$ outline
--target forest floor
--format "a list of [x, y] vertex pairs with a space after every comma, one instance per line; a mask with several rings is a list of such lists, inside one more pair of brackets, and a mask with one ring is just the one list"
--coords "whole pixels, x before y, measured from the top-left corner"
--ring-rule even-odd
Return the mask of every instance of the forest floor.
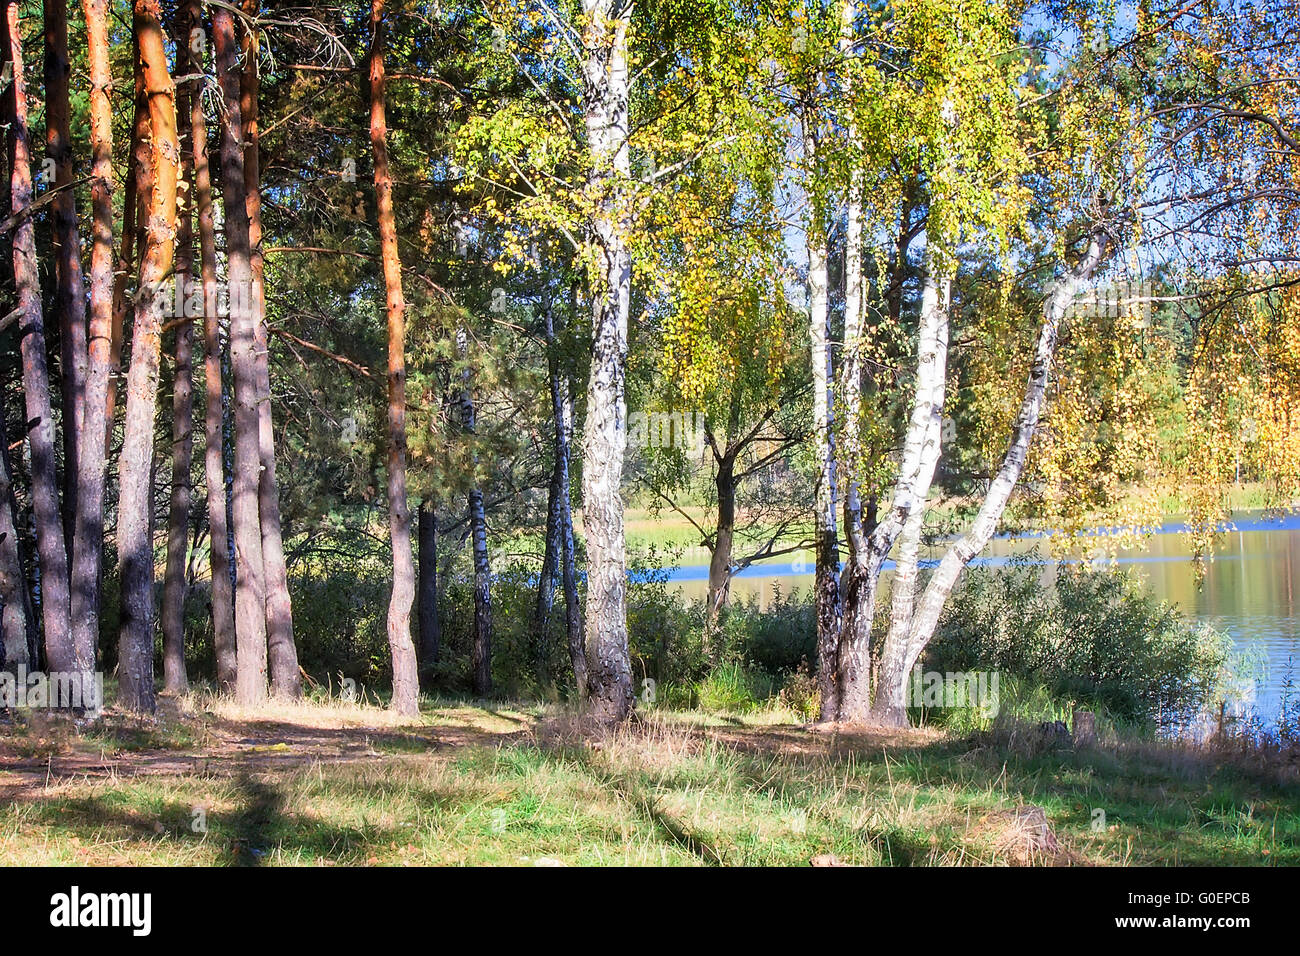
[[957, 737], [933, 730], [824, 729], [789, 723], [782, 713], [731, 715], [656, 711], [618, 734], [595, 735], [555, 707], [427, 702], [419, 721], [401, 721], [377, 707], [338, 702], [279, 705], [251, 714], [212, 697], [167, 700], [157, 721], [141, 721], [109, 710], [87, 727], [28, 715], [0, 722], [0, 864], [385, 865], [420, 864], [928, 865], [1300, 864], [1300, 785], [1294, 765], [1265, 766], [1250, 756], [1165, 744], [1111, 741], [1085, 750], [1045, 749], [1029, 740]]

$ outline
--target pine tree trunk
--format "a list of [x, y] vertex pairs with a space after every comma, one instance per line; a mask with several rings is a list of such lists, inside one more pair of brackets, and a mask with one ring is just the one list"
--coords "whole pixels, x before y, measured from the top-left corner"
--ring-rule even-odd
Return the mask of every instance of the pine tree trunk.
[[[20, 347], [22, 363], [34, 517], [40, 573], [41, 610], [48, 668], [52, 671], [74, 673], [77, 664], [70, 631], [69, 568], [59, 504], [50, 385], [46, 359], [46, 342], [33, 219], [25, 216], [13, 232], [13, 274], [18, 297]], [[6, 95], [12, 155], [10, 198], [13, 213], [23, 211], [32, 203], [31, 144], [21, 43], [20, 7], [16, 0], [4, 0], [5, 36], [13, 76]]]
[[132, 277], [137, 274], [138, 248], [143, 240], [143, 205], [152, 190], [152, 171], [149, 157], [150, 121], [144, 90], [144, 81], [137, 40], [133, 34], [134, 57], [134, 108], [130, 149], [130, 171], [125, 184], [123, 207], [123, 227], [115, 283], [111, 326], [105, 422], [105, 448], [111, 448], [116, 413], [126, 315], [132, 304], [128, 291]]
[[[193, 96], [190, 101], [190, 122], [194, 172], [194, 200], [198, 226], [203, 308], [204, 381], [206, 398], [204, 424], [205, 444], [205, 483], [209, 531], [211, 592], [217, 685], [222, 693], [234, 692], [237, 678], [237, 653], [234, 608], [234, 586], [232, 582], [224, 453], [222, 344], [218, 311], [217, 258], [206, 120], [201, 97]], [[199, 0], [184, 0], [184, 42], [192, 42], [193, 32], [201, 23]]]
[[225, 226], [230, 309], [230, 344], [234, 413], [234, 454], [231, 497], [231, 517], [234, 545], [237, 664], [236, 697], [242, 704], [253, 705], [266, 700], [267, 684], [266, 594], [258, 497], [261, 460], [259, 445], [259, 393], [255, 347], [257, 315], [253, 302], [250, 239], [242, 141], [243, 129], [233, 16], [228, 8], [217, 6], [212, 9], [214, 60], [223, 103], [220, 166]]
[[46, 162], [54, 161], [53, 187], [60, 190], [52, 205], [52, 231], [55, 280], [52, 322], [59, 325], [61, 345], [64, 467], [64, 535], [70, 558], [74, 540], [78, 475], [78, 445], [82, 431], [87, 360], [87, 318], [78, 221], [75, 202], [70, 124], [67, 0], [44, 0], [44, 47]]
[[[114, 296], [113, 202], [111, 74], [108, 33], [109, 0], [84, 0], [90, 85], [90, 123], [92, 160], [92, 239], [87, 369], [83, 407], [83, 427], [79, 442], [76, 527], [73, 540], [70, 607], [72, 640], [79, 667], [85, 675], [93, 670], [98, 646], [103, 553], [107, 425]], [[128, 205], [125, 219], [133, 221], [133, 209]]]
[[[189, 685], [185, 662], [184, 606], [187, 589], [187, 555], [192, 494], [191, 478], [193, 423], [193, 330], [188, 305], [194, 280], [193, 251], [193, 198], [195, 194], [195, 171], [191, 124], [191, 104], [196, 84], [188, 84], [177, 92], [177, 114], [180, 125], [181, 183], [178, 199], [176, 241], [176, 300], [185, 305], [174, 332], [174, 366], [172, 406], [172, 473], [161, 621], [163, 634], [163, 691], [178, 695], [187, 692]], [[189, 44], [189, 21], [184, 10], [178, 10], [176, 21], [176, 73], [186, 75], [199, 71]]]
[[583, 0], [583, 113], [591, 157], [587, 180], [597, 203], [588, 223], [599, 274], [591, 290], [592, 353], [583, 448], [583, 511], [588, 557], [586, 648], [590, 712], [596, 721], [611, 726], [629, 717], [634, 703], [626, 617], [626, 557], [621, 482], [627, 438], [625, 382], [630, 300], [631, 264], [624, 199], [630, 177], [628, 36], [631, 7], [608, 0]]
[[372, 37], [369, 68], [370, 92], [370, 137], [374, 158], [374, 173], [381, 252], [386, 293], [388, 341], [388, 429], [387, 482], [390, 533], [393, 559], [393, 586], [388, 609], [387, 628], [393, 671], [392, 709], [401, 715], [418, 716], [418, 667], [410, 626], [411, 609], [415, 595], [415, 571], [412, 557], [406, 471], [407, 436], [406, 431], [405, 305], [392, 195], [393, 181], [389, 166], [385, 101], [383, 0], [371, 0]]
[[483, 492], [476, 487], [468, 495], [468, 506], [474, 565], [474, 634], [471, 654], [473, 691], [479, 696], [486, 696], [492, 692], [491, 661], [492, 620], [491, 585], [491, 573], [487, 542]]
[[[277, 697], [291, 699], [301, 696], [301, 682], [293, 628], [291, 603], [283, 543], [275, 453], [275, 436], [272, 412], [262, 244], [260, 175], [258, 37], [246, 30], [244, 34], [244, 58], [241, 79], [241, 113], [244, 131], [244, 174], [250, 234], [250, 257], [255, 330], [254, 351], [257, 376], [259, 425], [258, 437], [261, 466], [258, 495], [267, 605], [267, 634], [271, 687]], [[257, 17], [259, 0], [244, 0], [243, 11], [250, 17]]]
[[168, 296], [164, 285], [171, 274], [175, 250], [180, 147], [177, 133], [175, 88], [167, 66], [167, 55], [158, 0], [134, 0], [133, 23], [139, 46], [151, 128], [152, 189], [147, 202], [145, 250], [141, 263], [141, 294], [136, 305], [127, 386], [125, 428], [119, 468], [120, 490], [117, 533], [121, 590], [121, 618], [119, 634], [119, 701], [125, 708], [151, 714], [155, 709], [153, 672], [155, 611], [152, 527], [153, 446], [163, 314]]
[[20, 664], [32, 670], [34, 662], [30, 661], [29, 648], [34, 624], [17, 527], [17, 509], [13, 491], [5, 413], [0, 406], [0, 666], [13, 673]]
[[418, 527], [419, 562], [418, 569], [418, 605], [419, 657], [422, 679], [428, 686], [433, 673], [433, 665], [437, 663], [440, 651], [441, 631], [438, 603], [439, 594], [437, 573], [438, 552], [436, 508], [431, 500], [425, 498], [419, 510]]

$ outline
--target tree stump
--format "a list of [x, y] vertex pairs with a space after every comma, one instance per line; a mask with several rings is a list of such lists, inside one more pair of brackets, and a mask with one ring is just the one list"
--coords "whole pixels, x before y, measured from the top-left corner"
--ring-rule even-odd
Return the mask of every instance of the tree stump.
[[1091, 746], [1096, 743], [1096, 718], [1094, 712], [1083, 710], [1074, 710], [1072, 714], [1073, 739], [1076, 747]]

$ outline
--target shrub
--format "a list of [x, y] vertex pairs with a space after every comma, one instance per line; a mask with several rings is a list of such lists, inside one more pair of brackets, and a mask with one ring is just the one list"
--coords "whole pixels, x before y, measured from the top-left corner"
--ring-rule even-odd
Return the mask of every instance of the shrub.
[[802, 720], [810, 722], [818, 717], [820, 710], [820, 692], [812, 666], [805, 660], [793, 671], [787, 675], [779, 695], [780, 704], [799, 715]]
[[1214, 698], [1227, 657], [1226, 639], [1207, 627], [1188, 623], [1175, 607], [1152, 599], [1130, 572], [1096, 571], [1080, 566], [1058, 566], [1054, 587], [1043, 586], [1043, 568], [1020, 563], [1004, 569], [970, 569], [946, 609], [924, 662], [926, 670], [949, 671], [996, 670], [1027, 685], [1040, 685], [1058, 701], [1073, 701], [1108, 713], [1121, 722], [1169, 725], [1186, 720]]
[[629, 644], [634, 682], [639, 692], [646, 678], [653, 679], [661, 689], [666, 685], [687, 686], [700, 681], [709, 671], [709, 660], [704, 648], [704, 616], [702, 603], [685, 604], [678, 593], [668, 585], [668, 572], [652, 567], [654, 556], [650, 555], [645, 563], [633, 561], [627, 595]]
[[778, 589], [766, 610], [760, 610], [754, 597], [735, 605], [727, 612], [722, 626], [725, 646], [733, 651], [736, 657], [774, 678], [780, 678], [793, 672], [802, 665], [809, 665], [816, 660], [816, 624], [815, 609], [810, 599], [802, 595], [786, 595]]

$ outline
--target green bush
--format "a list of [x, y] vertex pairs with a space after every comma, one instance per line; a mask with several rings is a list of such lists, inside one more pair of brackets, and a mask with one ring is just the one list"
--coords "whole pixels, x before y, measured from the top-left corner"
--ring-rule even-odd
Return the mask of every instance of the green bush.
[[704, 642], [704, 615], [702, 603], [686, 604], [676, 590], [669, 585], [667, 573], [652, 566], [655, 559], [652, 553], [644, 563], [634, 561], [627, 595], [629, 644], [632, 661], [633, 677], [637, 692], [641, 691], [647, 678], [655, 681], [657, 687], [694, 685], [708, 673], [710, 665]]
[[1227, 658], [1226, 640], [1211, 629], [1187, 622], [1175, 607], [1152, 599], [1131, 573], [1074, 566], [1058, 566], [1054, 586], [1044, 586], [1042, 567], [1022, 563], [1000, 569], [970, 569], [948, 604], [922, 666], [929, 671], [997, 671], [1027, 686], [1040, 686], [1058, 701], [1072, 701], [1110, 714], [1117, 721], [1139, 724], [1173, 725], [1188, 718], [1214, 698]]
[[300, 667], [317, 682], [337, 681], [340, 675], [367, 687], [391, 683], [391, 663], [386, 631], [387, 610], [391, 587], [391, 567], [386, 562], [372, 559], [331, 565], [326, 573], [307, 572], [291, 575], [290, 588]]
[[[1007, 568], [968, 570], [949, 604], [922, 665], [927, 671], [999, 671], [1001, 712], [1032, 720], [1059, 719], [1070, 700], [1091, 708], [1116, 724], [1174, 725], [1217, 698], [1229, 670], [1225, 639], [1209, 629], [1188, 624], [1172, 607], [1154, 601], [1131, 575], [1067, 566], [1056, 570], [1054, 586], [1045, 586], [1045, 569], [1023, 562]], [[647, 704], [652, 680], [658, 706], [744, 712], [776, 699], [811, 720], [817, 714], [815, 612], [809, 595], [778, 593], [763, 610], [752, 597], [727, 608], [706, 649], [704, 602], [684, 603], [653, 554], [633, 564], [627, 595], [629, 640], [635, 693]], [[386, 554], [326, 552], [331, 557], [302, 561], [293, 568], [290, 579], [300, 663], [319, 683], [347, 676], [370, 688], [384, 687], [391, 678], [386, 626], [391, 571]], [[536, 569], [532, 563], [516, 562], [494, 573], [492, 672], [496, 693], [515, 699], [557, 699], [574, 695], [561, 589], [557, 589], [549, 630], [544, 636], [535, 633]], [[466, 552], [453, 566], [440, 603], [442, 642], [432, 689], [453, 695], [469, 693], [473, 619], [472, 575]], [[209, 591], [203, 585], [192, 590], [185, 609], [192, 680], [210, 679], [213, 664]], [[105, 583], [107, 627], [113, 624], [115, 578], [110, 568]], [[962, 717], [941, 713], [929, 716], [951, 721]]]
[[760, 610], [754, 597], [734, 605], [727, 612], [722, 626], [726, 647], [733, 649], [738, 658], [774, 678], [780, 678], [816, 660], [816, 623], [815, 608], [807, 596], [783, 594], [778, 588], [767, 609]]

